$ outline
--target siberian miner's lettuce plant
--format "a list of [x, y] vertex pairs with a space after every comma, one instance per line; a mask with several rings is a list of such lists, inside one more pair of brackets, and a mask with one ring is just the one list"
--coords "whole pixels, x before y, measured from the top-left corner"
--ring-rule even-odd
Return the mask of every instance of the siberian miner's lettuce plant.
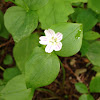
[[[87, 57], [93, 65], [93, 69], [97, 72], [96, 76], [92, 79], [89, 86], [89, 91], [87, 88], [83, 83], [76, 83], [75, 86], [78, 91], [84, 94], [78, 99], [81, 100], [94, 100], [94, 99], [90, 93], [96, 93], [100, 92], [100, 42], [98, 39], [100, 38], [100, 34], [97, 32], [93, 31], [93, 27], [98, 23], [100, 22], [100, 0], [5, 0], [5, 2], [12, 1], [15, 5], [16, 6], [9, 7], [5, 13], [4, 15], [0, 10], [0, 36], [4, 38], [8, 38], [9, 34], [7, 33], [11, 33], [13, 40], [14, 38], [15, 45], [13, 51], [13, 55], [16, 62], [16, 66], [12, 68], [7, 68], [5, 71], [1, 66], [0, 68], [4, 71], [3, 76], [4, 80], [0, 80], [0, 100], [32, 100], [35, 90], [43, 86], [45, 86], [51, 84], [56, 78], [57, 77], [60, 70], [60, 63], [62, 66], [62, 64], [58, 56], [63, 57], [69, 57], [73, 55], [74, 55], [80, 51], [82, 55]], [[12, 64], [13, 60], [11, 56], [7, 55], [3, 61], [6, 66], [7, 64]], [[87, 3], [87, 9], [84, 9], [84, 3]]]

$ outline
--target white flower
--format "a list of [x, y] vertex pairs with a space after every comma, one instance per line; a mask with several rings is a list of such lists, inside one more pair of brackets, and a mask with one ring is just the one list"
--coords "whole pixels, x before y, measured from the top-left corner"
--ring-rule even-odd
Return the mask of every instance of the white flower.
[[47, 53], [51, 53], [53, 50], [58, 51], [60, 51], [62, 47], [62, 45], [61, 41], [63, 37], [62, 33], [59, 32], [55, 33], [52, 29], [47, 29], [49, 30], [45, 30], [44, 32], [46, 36], [42, 36], [38, 39], [40, 39], [39, 43], [43, 45], [47, 45], [45, 49], [45, 50]]

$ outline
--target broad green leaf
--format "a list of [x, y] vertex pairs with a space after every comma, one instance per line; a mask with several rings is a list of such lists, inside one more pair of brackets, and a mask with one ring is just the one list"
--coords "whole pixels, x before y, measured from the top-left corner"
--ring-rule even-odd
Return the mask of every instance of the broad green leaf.
[[68, 19], [68, 15], [74, 12], [72, 8], [70, 3], [66, 2], [63, 0], [48, 0], [50, 1], [46, 4], [48, 5], [46, 5], [42, 8], [38, 10], [39, 20], [41, 24], [41, 26], [43, 29], [47, 29], [47, 28], [51, 27], [51, 25], [63, 22], [66, 22]]
[[85, 95], [87, 94], [84, 94], [80, 96], [79, 100], [94, 100], [93, 96], [89, 94]]
[[91, 31], [87, 31], [89, 32], [84, 32], [83, 36], [84, 34], [83, 38], [84, 37], [85, 40], [95, 40], [99, 38], [100, 38], [100, 34], [97, 32]]
[[75, 85], [75, 89], [76, 88], [78, 92], [83, 93], [88, 93], [88, 88], [86, 87], [87, 86], [82, 83], [76, 83]]
[[100, 14], [100, 0], [88, 0], [88, 7], [95, 11], [95, 12]]
[[3, 62], [5, 65], [12, 64], [13, 62], [12, 56], [8, 54], [8, 56], [7, 54]]
[[100, 14], [96, 17], [98, 18], [98, 22], [100, 22]]
[[98, 73], [100, 73], [100, 66], [94, 66], [92, 69]]
[[5, 14], [4, 16], [5, 24], [5, 25], [8, 30], [12, 35], [15, 41], [16, 42], [17, 42], [23, 38], [28, 36], [34, 31], [38, 24], [38, 17], [35, 11], [31, 11], [31, 10], [27, 12], [22, 8], [20, 7], [15, 6], [13, 7], [8, 8], [8, 9]]
[[53, 29], [56, 33], [59, 32], [63, 34], [63, 38], [61, 42], [62, 42], [62, 49], [60, 51], [56, 52], [55, 53], [60, 56], [65, 57], [71, 56], [75, 54], [80, 50], [82, 43], [82, 35], [83, 37], [82, 25], [81, 24], [69, 23], [64, 23], [60, 24], [57, 24], [52, 26], [51, 29]]
[[0, 10], [0, 36], [6, 38], [8, 38], [9, 34], [4, 25], [4, 18], [2, 17], [4, 17], [2, 12]]
[[45, 50], [39, 47], [36, 47], [33, 52], [33, 53], [29, 59], [26, 63], [25, 70], [25, 76], [28, 88], [29, 87], [31, 87], [36, 88], [48, 85], [54, 81], [58, 74], [60, 69], [60, 65], [58, 57], [53, 53], [49, 54], [45, 52]]
[[15, 0], [16, 3], [24, 7], [26, 6], [28, 8], [32, 10], [37, 10], [42, 8], [40, 7], [42, 7], [48, 3], [48, 0]]
[[0, 32], [2, 27], [3, 21], [3, 14], [0, 9]]
[[88, 0], [64, 0], [71, 3], [75, 3], [80, 2], [86, 3]]
[[24, 72], [25, 64], [26, 61], [27, 63], [27, 60], [30, 56], [32, 53], [33, 49], [37, 46], [38, 46], [39, 42], [39, 36], [37, 34], [34, 34], [30, 35], [31, 36], [25, 38], [20, 41], [15, 45], [13, 53], [14, 53], [14, 57], [19, 68], [22, 72]]
[[1, 92], [0, 95], [1, 93], [0, 98], [3, 98], [5, 100], [32, 100], [32, 90], [31, 89], [27, 89], [25, 82], [25, 80], [23, 76], [24, 75], [21, 75], [17, 76], [8, 82], [4, 88]]
[[14, 77], [20, 74], [21, 74], [21, 73], [17, 67], [13, 67], [15, 68], [8, 68], [4, 71], [3, 75], [4, 79], [4, 81], [8, 82], [10, 80]]
[[[3, 80], [0, 79], [0, 92], [1, 92], [5, 85]], [[1, 100], [1, 99], [0, 98], [0, 100]]]
[[82, 8], [74, 8], [74, 10], [75, 12], [69, 16], [73, 22], [76, 22], [78, 14], [82, 11]]
[[100, 76], [97, 76], [93, 78], [90, 83], [90, 92], [94, 92], [99, 93], [100, 91]]
[[87, 54], [86, 54], [89, 60], [95, 65], [100, 66], [100, 41], [95, 41], [97, 42], [92, 43], [89, 48]]
[[83, 25], [83, 29], [84, 31], [88, 31], [92, 29], [96, 24], [98, 21], [94, 13], [95, 12], [93, 12], [89, 9], [84, 10], [84, 9], [78, 14], [76, 22], [84, 24]]
[[85, 56], [88, 51], [89, 47], [89, 45], [90, 45], [88, 41], [84, 40], [82, 42], [82, 46], [80, 50], [82, 56]]

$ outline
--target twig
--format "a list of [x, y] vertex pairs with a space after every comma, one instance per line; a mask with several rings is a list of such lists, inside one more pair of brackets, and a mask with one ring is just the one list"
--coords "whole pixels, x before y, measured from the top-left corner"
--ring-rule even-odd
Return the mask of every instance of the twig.
[[13, 39], [11, 38], [10, 40], [5, 43], [0, 45], [0, 48], [5, 46], [11, 43], [12, 41], [13, 43]]
[[50, 93], [52, 96], [56, 96], [56, 94], [52, 91], [48, 89], [43, 88], [39, 88], [36, 90], [41, 91], [42, 91]]
[[64, 64], [62, 65], [66, 67], [64, 68], [66, 68], [75, 76], [78, 81], [82, 83], [82, 80], [74, 73], [70, 67]]

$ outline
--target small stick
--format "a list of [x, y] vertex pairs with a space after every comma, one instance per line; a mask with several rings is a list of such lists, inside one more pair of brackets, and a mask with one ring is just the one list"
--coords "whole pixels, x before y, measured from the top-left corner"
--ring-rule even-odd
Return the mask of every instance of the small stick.
[[5, 43], [0, 45], [0, 48], [5, 46], [12, 42], [13, 41], [12, 37], [10, 40]]

